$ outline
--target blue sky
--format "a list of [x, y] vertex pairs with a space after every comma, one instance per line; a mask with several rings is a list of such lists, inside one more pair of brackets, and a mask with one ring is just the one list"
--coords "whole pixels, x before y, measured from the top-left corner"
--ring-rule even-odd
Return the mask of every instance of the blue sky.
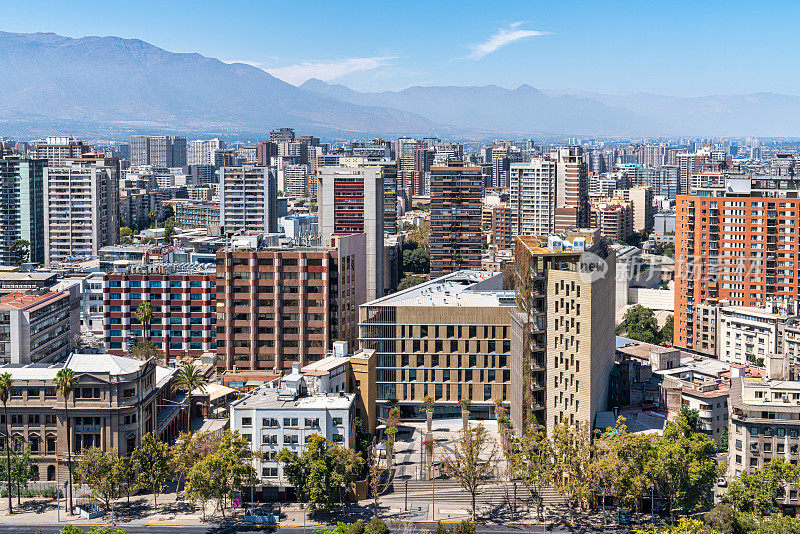
[[241, 0], [191, 1], [163, 0], [55, 2], [51, 1], [25, 2], [1, 0], [0, 30], [22, 32], [53, 32], [67, 36], [112, 35], [141, 39], [174, 52], [195, 52], [225, 60], [252, 63], [296, 85], [311, 76], [363, 90], [399, 89], [414, 85], [497, 85], [512, 88], [525, 83], [541, 89], [576, 89], [617, 94], [647, 92], [680, 96], [744, 93], [763, 91], [800, 94], [800, 71], [794, 67], [800, 48], [796, 34], [800, 2], [684, 1], [493, 1], [307, 1], [281, 2]]

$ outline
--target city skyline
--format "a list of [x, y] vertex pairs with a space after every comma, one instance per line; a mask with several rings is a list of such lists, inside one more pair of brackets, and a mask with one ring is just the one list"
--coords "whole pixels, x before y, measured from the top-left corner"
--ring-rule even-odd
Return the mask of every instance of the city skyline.
[[[219, 20], [216, 7], [176, 2], [153, 9], [154, 2], [142, 1], [134, 8], [126, 7], [126, 17], [113, 17], [114, 8], [93, 3], [69, 7], [47, 2], [33, 12], [21, 4], [6, 6], [4, 32], [52, 32], [72, 37], [111, 35], [144, 40], [174, 52], [198, 53], [230, 63], [239, 62], [253, 65], [297, 86], [311, 77], [363, 91], [398, 90], [413, 86], [458, 85], [497, 85], [513, 89], [525, 83], [546, 91], [576, 90], [623, 95], [641, 92], [677, 96], [694, 96], [763, 92], [797, 94], [797, 74], [780, 66], [783, 55], [774, 51], [796, 49], [790, 34], [772, 31], [776, 12], [789, 19], [800, 7], [786, 2], [773, 2], [770, 9], [751, 10], [742, 2], [696, 4], [685, 2], [671, 3], [671, 12], [647, 4], [570, 2], [558, 5], [512, 2], [483, 14], [480, 4], [403, 4], [403, 9], [318, 3], [308, 10], [288, 5], [236, 1], [228, 5], [232, 12], [249, 12], [250, 16], [236, 19], [239, 32], [214, 32]], [[729, 42], [734, 32], [747, 30], [747, 45], [733, 52]], [[346, 24], [359, 30], [344, 36], [340, 29]], [[692, 16], [677, 17], [671, 13], [688, 13]], [[748, 76], [731, 75], [744, 70]]]

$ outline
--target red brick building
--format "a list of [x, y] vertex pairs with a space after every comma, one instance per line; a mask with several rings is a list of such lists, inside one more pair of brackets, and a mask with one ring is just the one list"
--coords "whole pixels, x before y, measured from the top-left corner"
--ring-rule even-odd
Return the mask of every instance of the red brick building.
[[[207, 266], [196, 264], [190, 267], [185, 264], [162, 264], [156, 265], [132, 266], [122, 271], [109, 273], [103, 277], [103, 305], [104, 343], [108, 353], [118, 355], [129, 355], [134, 345], [147, 338], [161, 348], [168, 360], [173, 357], [184, 356], [196, 357], [208, 352], [216, 352], [216, 273], [213, 265]], [[154, 315], [149, 325], [142, 325], [136, 318], [136, 309], [144, 302], [150, 302], [153, 307]]]
[[217, 366], [222, 369], [274, 372], [291, 368], [292, 363], [306, 364], [323, 358], [336, 340], [347, 340], [354, 347], [357, 337], [357, 307], [365, 301], [365, 233], [343, 236], [333, 235], [330, 247], [292, 247], [218, 251], [217, 257], [218, 323]]

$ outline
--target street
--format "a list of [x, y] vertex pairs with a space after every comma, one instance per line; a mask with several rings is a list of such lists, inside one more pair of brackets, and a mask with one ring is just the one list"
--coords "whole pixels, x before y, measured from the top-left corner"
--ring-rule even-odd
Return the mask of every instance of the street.
[[[143, 526], [122, 526], [127, 534], [212, 534], [255, 533], [304, 534], [312, 534], [313, 530], [320, 527], [265, 527], [236, 525], [226, 526], [211, 525], [203, 526], [147, 525]], [[554, 526], [546, 528], [542, 525], [477, 525], [477, 532], [483, 534], [506, 534], [552, 532], [586, 533], [593, 532], [629, 532], [629, 529], [614, 528]], [[0, 534], [57, 534], [64, 525], [44, 524], [16, 525], [2, 524], [0, 528]], [[436, 527], [436, 523], [387, 523], [393, 533], [401, 533], [412, 534], [416, 532], [432, 532]], [[85, 532], [89, 532], [90, 526], [79, 525]], [[332, 525], [327, 529], [333, 529]]]

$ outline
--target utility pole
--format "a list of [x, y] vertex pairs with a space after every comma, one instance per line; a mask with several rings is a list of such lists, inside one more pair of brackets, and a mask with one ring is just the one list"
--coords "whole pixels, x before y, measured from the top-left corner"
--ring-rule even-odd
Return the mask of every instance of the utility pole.
[[408, 512], [408, 480], [406, 479], [404, 484], [405, 488], [405, 493], [404, 510]]

